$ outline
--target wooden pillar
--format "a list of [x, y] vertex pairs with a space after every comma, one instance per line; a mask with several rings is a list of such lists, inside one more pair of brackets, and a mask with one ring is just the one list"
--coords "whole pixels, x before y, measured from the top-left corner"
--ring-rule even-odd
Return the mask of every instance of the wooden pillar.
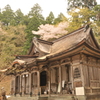
[[13, 95], [14, 85], [13, 87], [14, 81], [12, 77], [11, 75], [11, 80], [12, 78], [10, 85], [10, 92], [11, 90], [10, 94]]
[[30, 72], [29, 74], [29, 93], [31, 96], [32, 92], [32, 80], [31, 76], [32, 76]]
[[81, 73], [82, 85], [84, 88], [84, 79], [83, 68], [82, 64], [80, 64]]
[[48, 80], [49, 84], [49, 97], [51, 94], [51, 68], [49, 71], [49, 82]]
[[37, 78], [38, 82], [37, 85], [38, 89], [38, 93], [42, 94], [41, 93], [40, 88], [40, 73], [41, 72], [37, 71]]
[[13, 87], [13, 95], [15, 95], [16, 91], [16, 76], [14, 76], [13, 79], [14, 82], [12, 83], [14, 84]]
[[22, 87], [23, 87], [22, 90], [22, 95], [26, 94], [25, 93], [25, 76], [26, 78], [25, 74], [22, 75], [23, 80], [22, 84], [23, 82]]
[[87, 69], [87, 73], [88, 79], [88, 87], [90, 87], [90, 80], [89, 69], [88, 60], [89, 62], [88, 57], [86, 54], [86, 62], [87, 66], [86, 64]]
[[22, 76], [20, 74], [20, 93], [22, 93], [22, 83], [21, 85], [22, 81]]
[[24, 74], [24, 96], [26, 92], [26, 74]]
[[82, 86], [84, 86], [84, 76], [83, 69], [84, 71], [83, 64], [83, 55], [84, 54], [80, 53], [80, 63], [81, 75], [82, 82]]
[[58, 89], [58, 93], [61, 93], [62, 89], [62, 73], [61, 72], [62, 68], [63, 67], [59, 66], [59, 80]]
[[73, 73], [73, 67], [71, 62], [70, 66], [71, 64], [70, 69], [71, 67], [71, 73], [70, 71], [71, 75], [70, 77], [71, 77], [72, 89], [72, 94], [74, 94], [74, 83], [73, 85], [74, 81], [73, 76], [74, 78]]
[[14, 89], [14, 95], [16, 95], [16, 77], [15, 75], [14, 86], [15, 84]]

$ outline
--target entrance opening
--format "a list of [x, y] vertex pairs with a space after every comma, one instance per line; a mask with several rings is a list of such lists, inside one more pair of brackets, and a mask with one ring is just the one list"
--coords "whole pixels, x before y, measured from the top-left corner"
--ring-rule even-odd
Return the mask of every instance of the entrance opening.
[[18, 75], [16, 78], [16, 94], [20, 92], [20, 77]]
[[44, 71], [40, 73], [40, 86], [46, 86], [47, 80], [47, 73], [48, 72]]
[[70, 79], [70, 64], [66, 64], [65, 66], [66, 68], [66, 72], [68, 80], [69, 83]]

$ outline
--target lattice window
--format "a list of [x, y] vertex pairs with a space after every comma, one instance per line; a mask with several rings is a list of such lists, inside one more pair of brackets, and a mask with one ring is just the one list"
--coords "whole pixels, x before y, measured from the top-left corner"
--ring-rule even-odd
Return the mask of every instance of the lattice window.
[[75, 80], [76, 78], [80, 78], [81, 77], [79, 68], [75, 68], [74, 71], [74, 76]]

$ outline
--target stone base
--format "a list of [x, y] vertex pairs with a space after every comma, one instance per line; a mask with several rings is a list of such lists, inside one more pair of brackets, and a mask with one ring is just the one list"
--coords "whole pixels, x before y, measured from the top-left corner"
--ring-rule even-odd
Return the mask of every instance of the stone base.
[[8, 100], [39, 100], [37, 98], [33, 97], [9, 97]]
[[54, 96], [48, 97], [48, 100], [86, 100], [86, 96], [78, 96], [72, 95], [68, 95], [66, 96], [56, 96], [52, 97]]
[[58, 95], [54, 96], [56, 95], [52, 95], [50, 96], [39, 96], [41, 97], [35, 96], [31, 97], [27, 96], [20, 97], [18, 96], [14, 97], [16, 96], [9, 97], [8, 100], [100, 100], [100, 96], [99, 95], [95, 95], [94, 97], [94, 95], [84, 96], [78, 96], [72, 95], [60, 96]]

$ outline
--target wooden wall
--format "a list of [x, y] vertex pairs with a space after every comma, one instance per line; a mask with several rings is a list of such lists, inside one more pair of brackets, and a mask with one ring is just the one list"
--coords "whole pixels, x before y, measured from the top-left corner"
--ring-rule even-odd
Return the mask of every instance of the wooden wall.
[[91, 57], [87, 55], [82, 55], [82, 67], [84, 79], [84, 83], [85, 93], [87, 95], [95, 95], [100, 94], [100, 59], [93, 57]]
[[86, 56], [85, 54], [83, 57], [83, 65], [82, 66], [84, 78], [84, 86], [87, 87], [100, 87], [100, 63], [99, 62], [100, 60], [96, 58]]

